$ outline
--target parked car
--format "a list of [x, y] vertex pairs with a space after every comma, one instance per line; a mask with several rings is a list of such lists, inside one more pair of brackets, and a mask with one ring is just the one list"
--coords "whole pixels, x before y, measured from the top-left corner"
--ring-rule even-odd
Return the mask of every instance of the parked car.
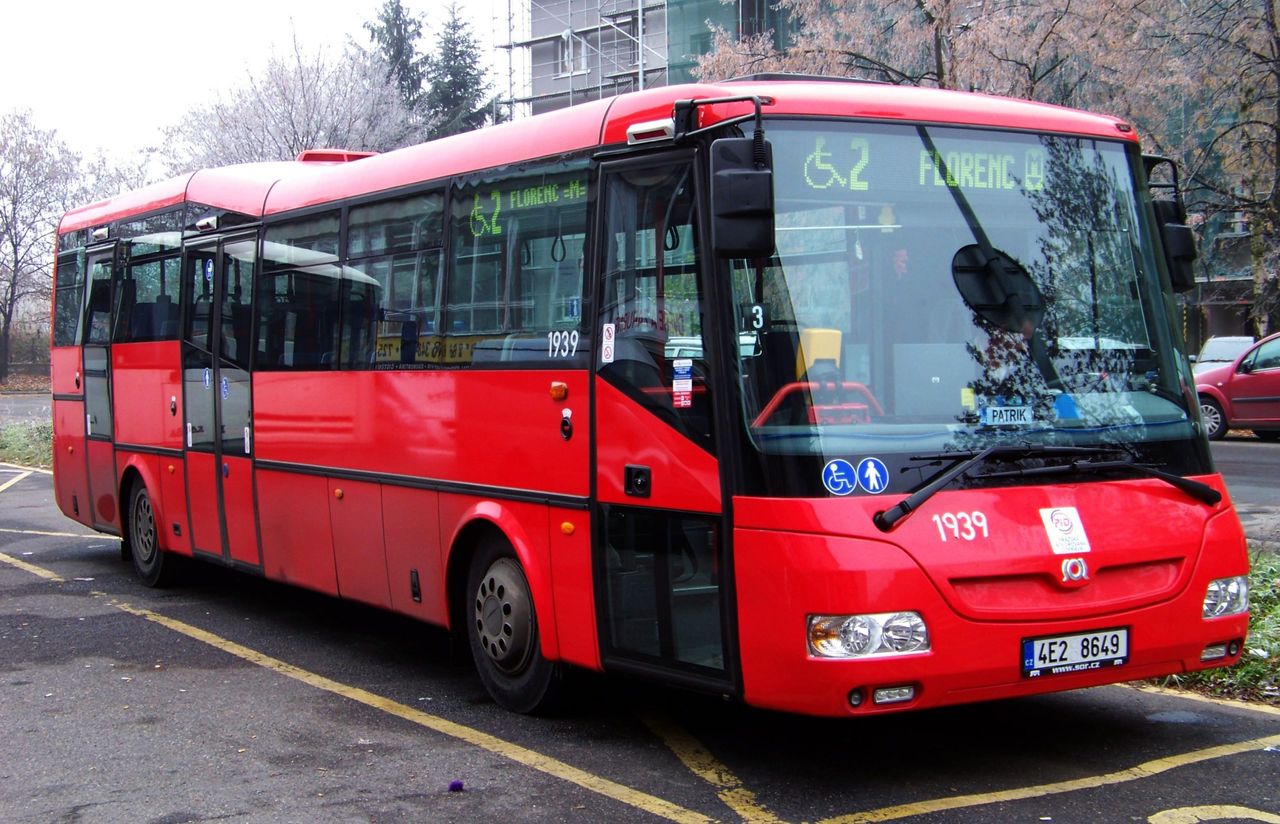
[[1262, 440], [1280, 440], [1280, 332], [1259, 340], [1228, 363], [1218, 365], [1196, 375], [1196, 385], [1203, 422], [1209, 439], [1220, 439], [1231, 428], [1251, 429]]
[[1194, 373], [1198, 375], [1203, 372], [1232, 362], [1256, 341], [1252, 336], [1213, 336], [1206, 340], [1197, 356], [1192, 360]]

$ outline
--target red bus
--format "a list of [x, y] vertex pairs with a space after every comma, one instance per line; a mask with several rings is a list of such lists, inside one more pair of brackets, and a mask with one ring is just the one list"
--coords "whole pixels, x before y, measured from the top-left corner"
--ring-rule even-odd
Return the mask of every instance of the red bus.
[[485, 686], [504, 708], [535, 712], [555, 703], [567, 668], [624, 672], [793, 712], [845, 716], [1017, 696], [1190, 671], [1237, 661], [1247, 632], [1247, 552], [1242, 528], [1211, 460], [1172, 296], [1189, 285], [1192, 249], [1172, 175], [1114, 118], [997, 97], [831, 80], [762, 77], [649, 90], [375, 156], [316, 151], [291, 162], [206, 169], [67, 213], [61, 223], [54, 306], [53, 358], [56, 500], [69, 518], [119, 537], [146, 585], [162, 584], [189, 557], [392, 610], [465, 634]]

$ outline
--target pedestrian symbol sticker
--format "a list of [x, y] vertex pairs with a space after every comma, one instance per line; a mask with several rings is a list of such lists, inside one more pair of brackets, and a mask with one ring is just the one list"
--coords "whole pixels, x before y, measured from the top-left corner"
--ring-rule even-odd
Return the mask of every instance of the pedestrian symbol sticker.
[[857, 466], [857, 479], [862, 488], [873, 494], [878, 494], [884, 491], [888, 482], [888, 472], [885, 464], [877, 458], [870, 457], [862, 460]]
[[841, 459], [835, 459], [826, 464], [822, 473], [822, 478], [825, 488], [831, 493], [838, 496], [846, 496], [857, 490], [858, 485], [857, 475], [853, 466], [848, 461]]

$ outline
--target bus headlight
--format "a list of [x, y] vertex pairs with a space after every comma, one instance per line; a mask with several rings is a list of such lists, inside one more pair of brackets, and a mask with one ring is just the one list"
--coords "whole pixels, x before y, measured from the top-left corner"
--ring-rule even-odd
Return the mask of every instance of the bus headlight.
[[1209, 583], [1203, 605], [1203, 618], [1213, 618], [1240, 614], [1248, 611], [1248, 581], [1246, 577], [1241, 576], [1215, 580]]
[[923, 618], [916, 612], [889, 613], [843, 616], [810, 616], [808, 620], [808, 647], [811, 655], [828, 658], [857, 658], [925, 652], [930, 649], [929, 634]]

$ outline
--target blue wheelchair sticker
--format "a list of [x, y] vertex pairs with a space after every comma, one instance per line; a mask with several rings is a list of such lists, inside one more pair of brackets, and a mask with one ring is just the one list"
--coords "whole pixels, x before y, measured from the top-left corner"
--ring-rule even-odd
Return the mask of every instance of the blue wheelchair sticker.
[[823, 484], [828, 491], [834, 495], [841, 496], [849, 495], [858, 488], [858, 477], [852, 464], [842, 459], [835, 459], [828, 462], [824, 467], [822, 473]]

